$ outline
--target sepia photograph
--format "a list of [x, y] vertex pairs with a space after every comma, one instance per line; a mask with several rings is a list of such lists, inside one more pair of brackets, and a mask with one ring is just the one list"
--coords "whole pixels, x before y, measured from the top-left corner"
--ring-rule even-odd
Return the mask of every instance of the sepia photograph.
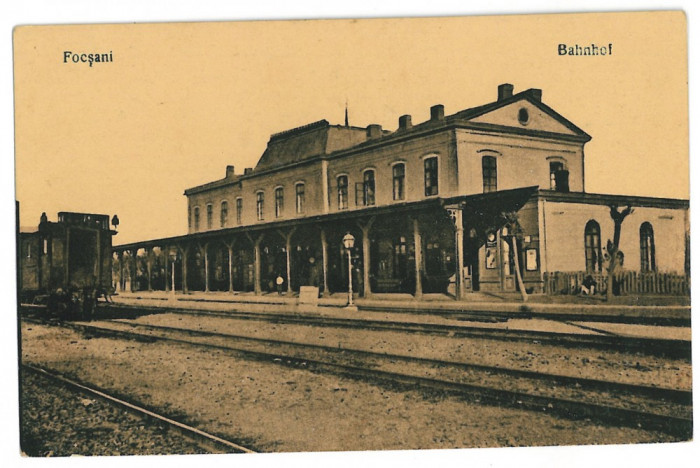
[[687, 15], [681, 10], [531, 14], [16, 25], [12, 34], [13, 64], [16, 274], [18, 457], [227, 454], [226, 463], [270, 453], [400, 451], [579, 446], [687, 447], [693, 438], [688, 43]]

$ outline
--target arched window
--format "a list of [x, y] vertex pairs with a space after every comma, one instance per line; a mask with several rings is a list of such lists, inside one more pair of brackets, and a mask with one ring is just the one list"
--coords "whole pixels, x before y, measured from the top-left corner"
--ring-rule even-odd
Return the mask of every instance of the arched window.
[[337, 177], [338, 203], [338, 209], [343, 210], [348, 208], [348, 175], [342, 175]]
[[220, 227], [224, 228], [227, 224], [228, 220], [228, 203], [227, 201], [223, 201], [221, 202], [220, 213]]
[[199, 207], [195, 207], [194, 210], [194, 230], [195, 232], [199, 231], [200, 225], [200, 211]]
[[264, 192], [261, 191], [256, 193], [256, 208], [257, 220], [260, 220], [259, 221], [264, 219]]
[[565, 162], [561, 160], [550, 160], [549, 164], [550, 184], [550, 189], [562, 192], [569, 192], [569, 173], [565, 166]]
[[363, 175], [363, 183], [362, 200], [364, 206], [370, 206], [375, 204], [375, 174], [374, 170], [366, 170]]
[[207, 229], [212, 229], [213, 223], [213, 206], [212, 204], [208, 204], [206, 205], [207, 215]]
[[584, 242], [585, 249], [586, 271], [589, 272], [598, 272], [602, 271], [602, 256], [600, 226], [595, 220], [591, 220], [585, 225]]
[[656, 271], [654, 235], [652, 225], [648, 222], [644, 222], [640, 227], [640, 251], [641, 261], [640, 266], [642, 272]]
[[424, 159], [424, 168], [425, 190], [425, 196], [432, 196], [438, 194], [438, 160], [437, 156]]
[[280, 217], [283, 215], [284, 207], [284, 191], [283, 187], [277, 187], [275, 190], [275, 217]]
[[237, 198], [236, 201], [236, 221], [238, 225], [242, 224], [242, 219], [243, 199], [241, 198]]
[[405, 163], [398, 163], [393, 166], [392, 170], [393, 178], [393, 200], [403, 200], [405, 197]]
[[297, 183], [295, 186], [295, 192], [296, 198], [295, 196], [296, 214], [300, 214], [304, 213], [305, 199], [305, 183]]
[[483, 156], [482, 159], [483, 191], [485, 193], [493, 192], [497, 191], [497, 161], [495, 157], [491, 156]]

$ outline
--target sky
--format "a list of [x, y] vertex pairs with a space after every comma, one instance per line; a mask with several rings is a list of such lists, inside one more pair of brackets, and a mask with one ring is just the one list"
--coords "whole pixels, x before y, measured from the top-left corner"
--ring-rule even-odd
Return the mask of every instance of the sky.
[[[685, 18], [682, 13], [645, 13], [266, 22], [223, 22], [21, 27], [14, 31], [15, 79], [16, 196], [21, 205], [21, 226], [35, 226], [44, 211], [54, 220], [58, 211], [117, 213], [121, 221], [115, 244], [179, 235], [187, 231], [185, 188], [222, 178], [229, 163], [239, 171], [256, 164], [271, 134], [324, 118], [333, 124], [342, 124], [347, 101], [351, 125], [381, 124], [385, 129], [395, 130], [399, 115], [411, 114], [415, 123], [428, 119], [430, 105], [444, 104], [446, 114], [494, 101], [498, 84], [513, 83], [516, 92], [533, 87], [543, 89], [543, 101], [594, 137], [586, 146], [586, 191], [680, 198], [688, 198], [687, 78]], [[594, 57], [558, 56], [558, 43], [613, 45], [613, 55]], [[113, 62], [89, 65], [64, 61], [64, 53], [112, 53]]]

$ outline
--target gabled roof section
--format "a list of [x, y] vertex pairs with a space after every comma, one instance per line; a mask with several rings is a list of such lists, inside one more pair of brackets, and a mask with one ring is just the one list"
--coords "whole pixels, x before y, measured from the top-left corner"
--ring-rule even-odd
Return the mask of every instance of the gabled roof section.
[[354, 127], [332, 126], [325, 119], [316, 122], [272, 135], [265, 151], [255, 167], [255, 171], [263, 171], [289, 165], [354, 146], [366, 140], [366, 130]]
[[[541, 89], [529, 89], [508, 97], [503, 97], [492, 103], [464, 110], [452, 115], [446, 119], [451, 120], [460, 120], [480, 124], [488, 124], [500, 127], [509, 127], [525, 130], [565, 134], [581, 137], [588, 141], [591, 137], [584, 131], [541, 101]], [[527, 119], [521, 119], [520, 109], [525, 109], [527, 113]]]

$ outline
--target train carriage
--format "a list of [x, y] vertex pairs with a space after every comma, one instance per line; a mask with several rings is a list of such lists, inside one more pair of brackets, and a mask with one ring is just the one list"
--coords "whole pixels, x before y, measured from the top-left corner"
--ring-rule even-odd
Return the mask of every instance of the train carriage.
[[[20, 272], [18, 279], [19, 299], [21, 303], [46, 303], [50, 313], [66, 316], [90, 316], [98, 295], [108, 295], [112, 288], [112, 236], [116, 234], [116, 230], [110, 228], [109, 215], [67, 212], [59, 212], [57, 222], [50, 222], [43, 212], [38, 228], [32, 232], [20, 232], [18, 242], [18, 257]], [[112, 222], [115, 229], [119, 219], [114, 215]]]

